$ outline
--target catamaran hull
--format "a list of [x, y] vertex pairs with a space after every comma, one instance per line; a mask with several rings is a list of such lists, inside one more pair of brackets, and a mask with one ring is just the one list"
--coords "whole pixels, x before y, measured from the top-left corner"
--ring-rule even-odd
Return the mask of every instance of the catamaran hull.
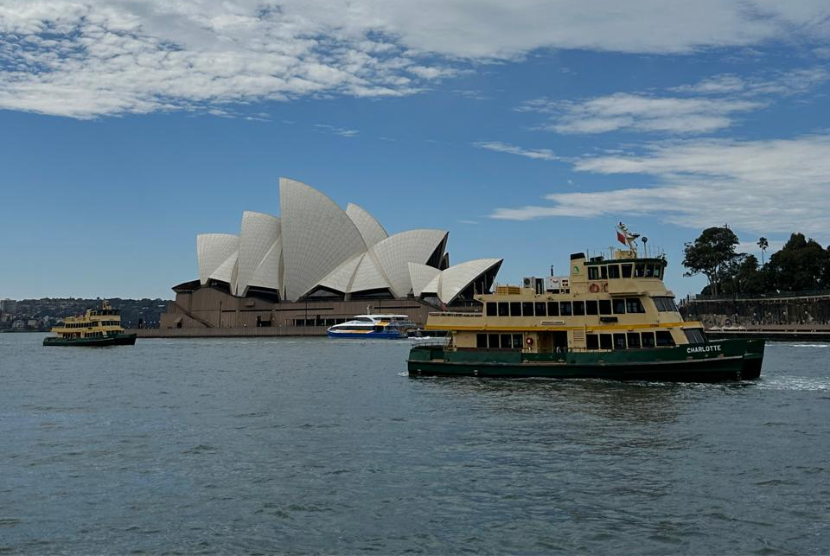
[[122, 335], [100, 338], [72, 338], [50, 337], [44, 338], [43, 346], [55, 346], [94, 347], [104, 347], [122, 345], [134, 345], [136, 340], [136, 334], [122, 334]]
[[401, 339], [407, 337], [398, 332], [380, 332], [360, 333], [338, 332], [332, 332], [330, 331], [326, 334], [331, 338], [349, 338], [356, 339], [354, 338], [367, 339]]
[[594, 378], [618, 380], [679, 381], [688, 382], [712, 382], [756, 379], [760, 376], [764, 346], [764, 340], [729, 340], [696, 346], [683, 346], [646, 350], [632, 350], [613, 352], [582, 352], [555, 354], [526, 354], [516, 351], [445, 351], [441, 348], [418, 346], [412, 348], [408, 362], [409, 376], [463, 376], [509, 378], [545, 377], [550, 378]]

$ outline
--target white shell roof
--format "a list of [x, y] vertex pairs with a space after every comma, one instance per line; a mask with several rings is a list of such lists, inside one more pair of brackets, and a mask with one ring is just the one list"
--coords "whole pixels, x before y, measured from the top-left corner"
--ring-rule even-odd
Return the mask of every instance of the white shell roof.
[[391, 285], [382, 272], [369, 252], [363, 256], [355, 273], [351, 284], [348, 291], [349, 293], [353, 293], [381, 289], [391, 289]]
[[239, 240], [238, 236], [230, 234], [201, 234], [197, 236], [197, 254], [200, 284], [206, 285], [211, 276], [230, 256], [238, 250], [239, 246]]
[[493, 267], [501, 263], [503, 259], [493, 259], [487, 258], [468, 261], [448, 268], [441, 272], [439, 292], [438, 293], [441, 301], [447, 304], [451, 303], [470, 283]]
[[352, 279], [361, 261], [365, 254], [361, 254], [343, 263], [336, 269], [320, 282], [320, 285], [344, 293], [348, 293]]
[[427, 264], [434, 254], [442, 255], [448, 232], [432, 229], [416, 229], [389, 236], [385, 230], [367, 211], [351, 203], [345, 211], [322, 193], [298, 181], [280, 178], [280, 201], [282, 208], [282, 219], [264, 213], [244, 211], [239, 236], [227, 234], [203, 234], [196, 237], [200, 281], [203, 285], [214, 279], [228, 283], [234, 295], [245, 296], [251, 285], [278, 290], [284, 300], [298, 300], [319, 285], [346, 294], [386, 289], [397, 297], [404, 297], [411, 292], [417, 296], [427, 293], [436, 294], [444, 303], [450, 303], [475, 280], [494, 266], [501, 263], [501, 259], [481, 259], [464, 263], [442, 271]]
[[313, 288], [339, 265], [366, 250], [366, 245], [359, 230], [345, 212], [329, 198], [311, 187], [295, 180], [280, 178], [280, 201], [282, 217], [282, 238], [285, 275], [283, 297], [290, 300], [297, 300]]
[[[280, 219], [268, 214], [250, 211], [244, 211], [242, 219], [239, 240], [239, 254], [237, 275], [234, 293], [241, 296], [246, 294], [254, 275], [266, 259], [267, 254], [277, 252], [281, 229]], [[277, 269], [274, 277], [263, 276], [262, 271], [257, 280], [261, 282], [269, 282], [278, 286], [279, 279], [278, 268], [279, 259], [278, 254], [275, 260], [272, 256], [267, 265]]]
[[396, 234], [373, 246], [370, 250], [376, 258], [389, 281], [394, 295], [398, 297], [405, 297], [412, 289], [412, 285], [408, 266], [409, 262], [424, 264], [442, 243], [447, 235], [446, 231], [431, 229], [416, 229]]
[[[427, 265], [409, 262], [408, 267], [413, 293], [416, 297], [421, 295], [423, 292], [432, 293], [437, 293], [437, 278], [442, 274], [440, 270]], [[429, 290], [425, 288], [432, 282], [436, 284], [435, 289]]]
[[346, 208], [346, 212], [360, 232], [367, 247], [371, 247], [389, 237], [385, 229], [371, 214], [361, 207], [355, 204], [349, 203]]
[[282, 262], [282, 245], [280, 240], [276, 240], [271, 247], [254, 273], [248, 285], [274, 289], [281, 290]]
[[238, 256], [238, 251], [231, 254], [210, 276], [211, 279], [222, 281], [231, 284], [235, 281]]

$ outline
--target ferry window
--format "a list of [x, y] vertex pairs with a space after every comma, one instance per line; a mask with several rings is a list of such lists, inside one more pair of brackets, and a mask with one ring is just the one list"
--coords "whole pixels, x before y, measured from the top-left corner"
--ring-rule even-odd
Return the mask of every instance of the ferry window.
[[512, 337], [513, 349], [522, 349], [522, 334], [513, 334]]
[[585, 313], [585, 302], [581, 301], [574, 301], [573, 304], [573, 314], [576, 316], [583, 316]]
[[614, 314], [625, 314], [626, 301], [622, 298], [613, 300], [613, 310]]
[[639, 298], [626, 298], [626, 313], [645, 313], [645, 310]]
[[599, 348], [599, 338], [597, 334], [586, 334], [586, 348], [590, 350], [595, 350]]
[[623, 264], [622, 267], [622, 277], [625, 278], [631, 278], [632, 274], [632, 265], [630, 264]]
[[673, 298], [669, 297], [654, 297], [653, 299], [656, 307], [658, 311], [663, 312], [677, 312], [678, 310]]
[[608, 275], [609, 279], [619, 279], [620, 277], [620, 270], [618, 265], [609, 265], [608, 270]]
[[622, 350], [626, 349], [626, 335], [623, 333], [613, 333], [614, 349], [617, 350]]
[[690, 344], [700, 344], [705, 343], [705, 339], [701, 329], [688, 329], [684, 331], [686, 336]]
[[628, 333], [627, 336], [628, 344], [629, 348], [640, 348], [640, 337], [639, 333], [633, 332], [635, 333]]
[[654, 277], [656, 278], [660, 278], [662, 271], [662, 266], [658, 264], [654, 266]]
[[650, 264], [649, 264], [647, 265], [646, 266], [645, 273], [645, 277], [649, 278], [654, 276], [654, 272], [653, 274], [654, 269], [654, 265]]
[[675, 343], [670, 332], [665, 330], [661, 330], [656, 332], [656, 342], [657, 346], [674, 346]]
[[571, 302], [561, 302], [560, 305], [560, 312], [561, 316], [571, 316], [572, 312]]
[[598, 302], [595, 300], [589, 300], [585, 302], [586, 315], [598, 315]]
[[492, 348], [498, 348], [499, 346], [499, 335], [497, 334], [488, 334], [488, 339], [489, 347]]
[[608, 267], [604, 265], [600, 267], [601, 277], [603, 279], [607, 279], [608, 277]]
[[635, 272], [634, 277], [639, 278], [644, 277], [645, 273], [645, 265], [643, 264], [638, 264], [636, 265], [635, 266]]
[[503, 302], [499, 302], [498, 305], [498, 316], [501, 317], [505, 317], [509, 316], [509, 303]]
[[535, 315], [538, 316], [547, 316], [547, 304], [544, 302], [536, 302], [535, 305]]
[[486, 315], [489, 316], [497, 316], [497, 308], [496, 303], [489, 302], [487, 303], [486, 304]]
[[548, 302], [547, 306], [548, 316], [559, 316], [559, 306], [558, 302]]
[[501, 337], [501, 348], [506, 349], [510, 349], [512, 345], [511, 335], [509, 334], [502, 334]]
[[608, 350], [612, 349], [612, 338], [611, 334], [600, 334], [600, 348]]
[[594, 266], [590, 266], [589, 268], [588, 266], [588, 279], [591, 280], [598, 280], [599, 278], [599, 273], [598, 268]]
[[533, 302], [522, 302], [522, 307], [523, 315], [526, 317], [530, 316], [534, 316], [534, 306]]
[[521, 306], [521, 302], [510, 302], [510, 315], [514, 317], [518, 317], [522, 316]]
[[599, 315], [608, 315], [612, 314], [611, 301], [609, 300], [599, 300]]

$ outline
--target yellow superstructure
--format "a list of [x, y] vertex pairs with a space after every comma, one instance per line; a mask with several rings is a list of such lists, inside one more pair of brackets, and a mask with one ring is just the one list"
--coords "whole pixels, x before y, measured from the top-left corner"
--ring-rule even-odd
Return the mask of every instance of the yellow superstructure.
[[666, 262], [664, 258], [639, 258], [634, 247], [627, 250], [615, 250], [613, 258], [594, 257], [589, 259], [582, 253], [571, 255], [569, 276], [533, 280], [522, 286], [498, 286], [495, 293], [475, 296], [483, 305], [480, 313], [430, 313], [426, 329], [452, 332], [452, 340], [449, 349], [519, 349], [526, 353], [554, 353], [559, 352], [643, 349], [702, 343], [704, 339], [702, 325], [698, 322], [684, 322], [674, 301], [674, 294], [666, 288], [663, 279]]
[[108, 301], [103, 301], [101, 310], [86, 310], [85, 314], [81, 316], [67, 317], [62, 324], [53, 327], [51, 331], [64, 339], [83, 339], [104, 338], [122, 335], [126, 332], [121, 323], [121, 317], [119, 311], [110, 307]]

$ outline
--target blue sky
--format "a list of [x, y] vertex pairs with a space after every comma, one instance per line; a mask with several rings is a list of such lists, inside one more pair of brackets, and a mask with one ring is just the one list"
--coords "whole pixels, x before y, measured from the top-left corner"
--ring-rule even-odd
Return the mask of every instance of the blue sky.
[[649, 0], [587, 3], [569, 0], [375, 2], [284, 1], [277, 7], [262, 2], [185, 0], [93, 3], [10, 0], [0, 6], [0, 250], [0, 297], [172, 297], [171, 285], [196, 278], [195, 236], [207, 232], [237, 233], [243, 209], [279, 214], [278, 177], [293, 177], [323, 191], [344, 207], [349, 201], [365, 207], [392, 233], [422, 226], [449, 230], [452, 262], [484, 257], [505, 258], [498, 281], [516, 283], [523, 275], [546, 275], [551, 263], [564, 272], [570, 252], [613, 246], [615, 223], [622, 220], [669, 256], [668, 284], [680, 296], [701, 289], [702, 278], [682, 278], [682, 247], [706, 226], [730, 224], [751, 253], [759, 235], [767, 236], [775, 249], [795, 230], [830, 243], [830, 127], [827, 105], [830, 82], [830, 5], [808, 0], [789, 6], [767, 0], [676, 2]]

